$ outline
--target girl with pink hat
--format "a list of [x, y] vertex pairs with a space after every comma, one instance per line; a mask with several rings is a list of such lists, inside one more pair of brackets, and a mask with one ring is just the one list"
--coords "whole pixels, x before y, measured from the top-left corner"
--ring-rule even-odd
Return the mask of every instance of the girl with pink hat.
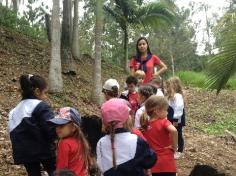
[[155, 163], [157, 159], [155, 153], [150, 148], [148, 144], [144, 140], [133, 134], [124, 128], [124, 123], [128, 120], [129, 114], [128, 107], [126, 103], [122, 99], [114, 98], [107, 101], [103, 104], [101, 108], [102, 120], [108, 134], [100, 139], [97, 145], [97, 163], [100, 170], [104, 176], [122, 176], [126, 175], [133, 176], [145, 176], [145, 169], [150, 169]]

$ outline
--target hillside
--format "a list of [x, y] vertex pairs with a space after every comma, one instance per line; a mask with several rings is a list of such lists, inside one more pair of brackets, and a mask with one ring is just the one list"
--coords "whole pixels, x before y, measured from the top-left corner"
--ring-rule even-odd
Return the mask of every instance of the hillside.
[[[235, 119], [236, 109], [236, 91], [223, 91], [217, 98], [213, 92], [209, 92], [198, 89], [186, 88], [185, 93], [187, 116], [187, 126], [184, 131], [186, 147], [185, 154], [182, 159], [177, 161], [178, 166], [179, 176], [187, 176], [195, 164], [199, 163], [208, 164], [218, 168], [219, 170], [224, 171], [231, 176], [236, 176], [236, 142], [231, 136], [227, 135], [223, 132], [219, 134], [214, 133], [214, 126], [219, 121], [226, 122], [228, 117], [230, 120]], [[0, 27], [0, 116], [0, 167], [0, 176], [7, 176], [26, 175], [22, 167], [13, 165], [10, 145], [6, 130], [7, 119], [7, 115], [10, 109], [14, 107], [20, 99], [18, 88], [18, 79], [21, 74], [26, 73], [39, 74], [46, 78], [48, 76], [50, 53], [50, 45], [46, 43], [42, 43], [31, 39], [27, 37], [4, 28]], [[95, 114], [99, 115], [99, 107], [90, 102], [89, 98], [92, 85], [92, 80], [93, 60], [89, 59], [77, 63], [78, 74], [75, 76], [63, 76], [64, 84], [65, 88], [62, 94], [49, 95], [52, 101], [53, 108], [64, 106], [73, 106], [78, 108], [82, 115], [89, 114]], [[107, 62], [103, 62], [103, 81], [111, 77], [118, 79], [123, 84], [125, 76], [121, 69]], [[227, 129], [231, 130], [235, 130], [235, 125], [233, 120]]]

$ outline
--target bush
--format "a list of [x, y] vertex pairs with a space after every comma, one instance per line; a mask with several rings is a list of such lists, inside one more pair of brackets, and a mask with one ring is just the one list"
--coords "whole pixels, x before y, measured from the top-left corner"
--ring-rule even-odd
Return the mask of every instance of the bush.
[[[201, 88], [205, 88], [205, 82], [207, 77], [206, 76], [204, 72], [200, 72], [186, 71], [181, 71], [177, 73], [177, 75], [182, 81], [184, 85], [196, 87]], [[231, 78], [227, 83], [225, 87], [227, 89], [236, 90], [236, 80], [235, 78]]]
[[0, 5], [0, 25], [3, 26], [13, 29], [26, 35], [33, 38], [43, 40], [47, 40], [47, 35], [45, 30], [42, 25], [36, 24], [32, 26], [30, 24], [25, 18], [26, 17], [18, 17], [16, 12], [15, 11]]

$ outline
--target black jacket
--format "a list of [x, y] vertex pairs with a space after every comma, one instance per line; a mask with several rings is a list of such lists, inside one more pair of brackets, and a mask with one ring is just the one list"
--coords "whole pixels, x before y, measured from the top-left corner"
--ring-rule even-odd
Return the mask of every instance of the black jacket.
[[54, 158], [55, 156], [55, 151], [56, 147], [54, 143], [55, 137], [56, 139], [55, 127], [51, 126], [47, 121], [53, 118], [54, 114], [50, 106], [45, 103], [44, 102], [34, 98], [30, 99], [25, 99], [20, 102], [9, 114], [8, 128], [12, 145], [13, 153], [13, 157], [16, 164], [22, 164], [31, 162], [35, 162], [47, 159]]

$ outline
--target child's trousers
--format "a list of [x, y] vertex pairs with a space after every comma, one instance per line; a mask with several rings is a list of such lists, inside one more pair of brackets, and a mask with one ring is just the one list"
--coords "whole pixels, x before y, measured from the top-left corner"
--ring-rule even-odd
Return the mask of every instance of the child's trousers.
[[184, 149], [184, 141], [182, 131], [183, 126], [180, 124], [179, 123], [177, 128], [178, 134], [178, 152], [181, 152], [182, 153]]
[[48, 174], [49, 176], [53, 176], [53, 172], [55, 171], [56, 167], [56, 162], [54, 157], [53, 159], [45, 160], [40, 161], [42, 162], [26, 163], [24, 165], [28, 174], [28, 176], [41, 176], [41, 169], [40, 164], [44, 165], [43, 166], [43, 167]]

